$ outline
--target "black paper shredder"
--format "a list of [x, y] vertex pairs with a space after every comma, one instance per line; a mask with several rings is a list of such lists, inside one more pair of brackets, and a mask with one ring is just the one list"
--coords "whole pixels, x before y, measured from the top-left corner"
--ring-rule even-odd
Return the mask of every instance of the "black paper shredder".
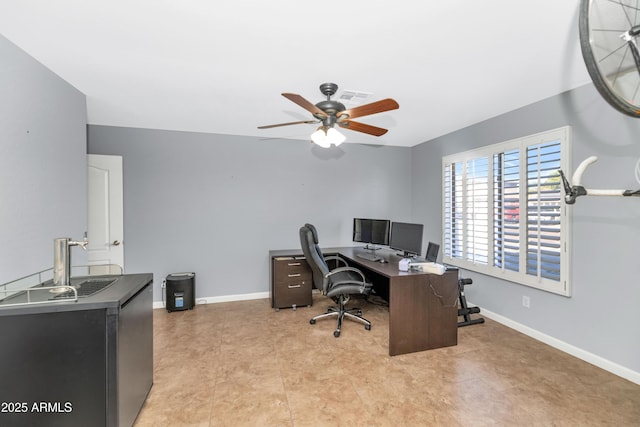
[[168, 312], [176, 311], [189, 310], [193, 309], [195, 302], [195, 273], [191, 272], [185, 273], [177, 273], [169, 274], [166, 278], [165, 285], [166, 283], [166, 307]]

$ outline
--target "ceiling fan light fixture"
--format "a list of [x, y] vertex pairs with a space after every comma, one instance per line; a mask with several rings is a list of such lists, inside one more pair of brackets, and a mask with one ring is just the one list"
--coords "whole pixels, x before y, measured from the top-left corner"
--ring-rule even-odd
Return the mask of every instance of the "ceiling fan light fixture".
[[332, 144], [338, 146], [347, 139], [347, 138], [335, 129], [331, 128], [325, 129], [324, 127], [320, 127], [318, 130], [311, 135], [311, 140], [316, 144], [323, 148], [329, 148]]
[[319, 146], [323, 148], [328, 148], [330, 147], [330, 143], [327, 139], [327, 135], [325, 131], [322, 127], [318, 128], [313, 134], [312, 132], [311, 138], [312, 142]]

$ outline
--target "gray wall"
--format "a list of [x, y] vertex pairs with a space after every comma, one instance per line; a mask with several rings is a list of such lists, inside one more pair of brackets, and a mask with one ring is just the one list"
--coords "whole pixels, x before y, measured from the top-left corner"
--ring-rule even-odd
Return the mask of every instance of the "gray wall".
[[328, 150], [320, 149], [306, 141], [276, 140], [234, 136], [99, 126], [88, 128], [89, 153], [122, 155], [124, 172], [125, 271], [130, 272], [152, 271], [156, 278], [154, 301], [162, 301], [161, 282], [169, 273], [192, 271], [196, 273], [196, 298], [214, 297], [267, 292], [269, 271], [267, 259], [269, 250], [299, 248], [298, 228], [306, 222], [315, 223], [323, 246], [351, 245], [352, 217], [369, 217], [408, 220], [411, 216], [410, 169], [412, 149], [348, 144]]
[[[571, 243], [573, 248], [572, 268], [572, 297], [568, 298], [471, 272], [466, 275], [475, 281], [465, 289], [468, 299], [481, 307], [640, 373], [640, 340], [637, 329], [640, 267], [637, 245], [640, 240], [640, 197], [622, 198], [583, 197], [570, 207], [573, 227]], [[415, 147], [412, 160], [413, 181], [434, 184], [424, 186], [424, 191], [416, 192], [413, 214], [415, 220], [425, 222], [426, 234], [441, 237], [441, 160], [442, 156], [571, 124], [573, 131], [573, 168], [589, 156], [596, 155], [600, 159], [588, 169], [582, 180], [585, 187], [635, 189], [640, 188], [634, 174], [635, 166], [640, 156], [640, 121], [617, 112], [602, 100], [591, 84], [458, 131]], [[530, 296], [531, 308], [527, 309], [522, 306], [523, 295]]]
[[[59, 237], [82, 238], [87, 227], [86, 106], [85, 96], [0, 35], [0, 242], [0, 284], [52, 267], [53, 239]], [[86, 264], [86, 255], [80, 250], [73, 253], [75, 264]]]

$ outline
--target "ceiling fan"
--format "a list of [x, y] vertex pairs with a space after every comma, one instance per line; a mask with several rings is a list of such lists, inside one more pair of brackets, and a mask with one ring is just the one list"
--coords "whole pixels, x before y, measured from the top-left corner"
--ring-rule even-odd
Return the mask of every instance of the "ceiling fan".
[[300, 95], [291, 93], [282, 93], [283, 96], [312, 113], [315, 120], [308, 120], [261, 126], [257, 129], [262, 129], [299, 124], [306, 124], [321, 123], [320, 127], [312, 136], [312, 141], [324, 147], [329, 147], [332, 143], [337, 146], [346, 138], [333, 128], [335, 124], [342, 128], [377, 136], [384, 135], [389, 130], [355, 121], [351, 119], [399, 108], [399, 104], [394, 100], [389, 98], [348, 109], [341, 103], [330, 98], [335, 94], [338, 88], [337, 84], [331, 83], [324, 83], [320, 85], [320, 90], [328, 99], [313, 104]]

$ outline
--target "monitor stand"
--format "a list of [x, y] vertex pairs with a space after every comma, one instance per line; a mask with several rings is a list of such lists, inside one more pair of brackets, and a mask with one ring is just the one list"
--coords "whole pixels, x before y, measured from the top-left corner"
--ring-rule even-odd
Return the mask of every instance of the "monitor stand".
[[402, 252], [404, 253], [396, 253], [397, 256], [404, 258], [415, 259], [419, 258], [417, 254], [405, 251]]

